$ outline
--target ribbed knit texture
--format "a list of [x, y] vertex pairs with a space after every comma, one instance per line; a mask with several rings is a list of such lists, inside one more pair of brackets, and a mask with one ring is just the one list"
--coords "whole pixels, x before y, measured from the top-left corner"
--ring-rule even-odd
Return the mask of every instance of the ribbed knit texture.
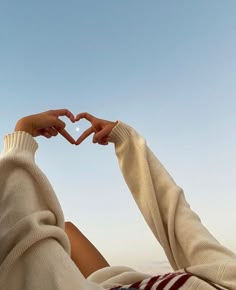
[[6, 136], [5, 135], [4, 142], [4, 147], [2, 153], [3, 154], [12, 153], [12, 151], [16, 151], [14, 153], [18, 152], [19, 153], [21, 152], [27, 155], [30, 155], [32, 159], [33, 158], [35, 153], [38, 148], [38, 146], [37, 142], [33, 139], [31, 135], [25, 132], [19, 131], [13, 133]]
[[[34, 155], [37, 149], [37, 144], [31, 136], [24, 132], [17, 132], [8, 135], [5, 139], [3, 152], [0, 157], [0, 290], [32, 290], [36, 289], [83, 290], [100, 290], [132, 285], [142, 280], [149, 284], [154, 282], [150, 275], [137, 272], [127, 267], [108, 267], [95, 272], [86, 280], [71, 259], [69, 241], [64, 231], [64, 220], [63, 213], [54, 191], [46, 177], [34, 162]], [[163, 247], [169, 260], [179, 279], [166, 284], [165, 289], [170, 289], [174, 284], [174, 289], [203, 290], [214, 289], [205, 279], [232, 290], [236, 290], [236, 257], [232, 252], [220, 245], [202, 225], [197, 215], [193, 213], [185, 199], [182, 189], [178, 187], [162, 165], [146, 145], [146, 141], [131, 127], [119, 122], [110, 134], [111, 141], [115, 143], [115, 148], [122, 173], [139, 208], [152, 231]], [[187, 268], [192, 275], [185, 275], [183, 268]]]

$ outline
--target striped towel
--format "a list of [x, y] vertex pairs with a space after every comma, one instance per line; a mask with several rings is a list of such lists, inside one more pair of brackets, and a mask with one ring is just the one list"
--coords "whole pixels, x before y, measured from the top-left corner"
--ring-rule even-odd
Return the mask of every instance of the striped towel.
[[180, 289], [190, 277], [194, 276], [193, 275], [189, 273], [180, 272], [176, 272], [174, 273], [170, 273], [153, 277], [139, 281], [135, 283], [128, 285], [117, 286], [109, 290], [123, 290], [127, 289], [132, 290], [136, 289], [151, 290], [163, 290], [163, 288], [170, 290], [176, 290]]

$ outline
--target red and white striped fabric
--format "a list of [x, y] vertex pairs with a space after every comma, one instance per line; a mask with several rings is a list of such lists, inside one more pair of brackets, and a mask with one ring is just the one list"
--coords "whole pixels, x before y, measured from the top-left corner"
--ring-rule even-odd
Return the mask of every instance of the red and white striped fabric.
[[193, 275], [189, 273], [177, 272], [173, 273], [170, 273], [162, 275], [156, 276], [143, 280], [137, 282], [133, 284], [127, 285], [117, 286], [109, 290], [135, 289], [150, 290], [163, 290], [164, 288], [170, 290], [176, 290], [180, 289], [190, 277], [194, 276]]

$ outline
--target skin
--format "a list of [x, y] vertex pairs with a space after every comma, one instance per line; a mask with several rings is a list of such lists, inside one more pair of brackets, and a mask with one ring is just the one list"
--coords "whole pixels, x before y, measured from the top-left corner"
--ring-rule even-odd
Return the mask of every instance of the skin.
[[[17, 123], [15, 127], [15, 131], [24, 131], [30, 134], [34, 137], [43, 136], [47, 138], [55, 137], [59, 133], [72, 144], [79, 145], [89, 136], [94, 133], [93, 139], [93, 143], [97, 143], [101, 145], [107, 145], [109, 141], [109, 135], [112, 130], [117, 123], [97, 118], [90, 114], [85, 112], [79, 114], [75, 117], [69, 110], [65, 109], [60, 109], [58, 110], [51, 110], [41, 113], [24, 117], [20, 119]], [[82, 119], [86, 119], [91, 123], [91, 127], [84, 131], [80, 137], [75, 141], [71, 135], [65, 130], [66, 124], [58, 117], [65, 116], [69, 118], [73, 123], [78, 121]]]
[[77, 266], [82, 274], [86, 278], [94, 272], [102, 268], [110, 266], [106, 260], [93, 244], [85, 237], [82, 233], [74, 224], [70, 222], [65, 222], [65, 231], [70, 241], [71, 247], [71, 257], [74, 262]]
[[49, 138], [57, 136], [59, 133], [68, 140], [71, 144], [75, 144], [75, 141], [65, 129], [66, 124], [58, 118], [61, 116], [65, 116], [69, 118], [71, 122], [75, 122], [75, 119], [73, 115], [69, 110], [65, 109], [60, 109], [58, 110], [51, 110], [41, 113], [24, 117], [18, 121], [15, 127], [15, 131], [24, 131], [32, 135], [33, 137], [42, 136]]
[[[41, 113], [24, 117], [18, 121], [15, 127], [15, 131], [24, 131], [30, 134], [34, 137], [43, 136], [47, 138], [55, 137], [60, 134], [72, 144], [77, 145], [81, 144], [86, 138], [92, 134], [94, 134], [93, 139], [93, 143], [97, 143], [101, 145], [107, 145], [109, 141], [109, 135], [117, 122], [113, 122], [97, 118], [88, 113], [80, 113], [75, 117], [68, 109], [61, 109], [57, 110], [51, 110]], [[102, 268], [110, 266], [105, 259], [92, 243], [84, 236], [74, 224], [70, 222], [65, 222], [65, 231], [70, 241], [71, 247], [71, 258], [77, 266], [80, 271], [84, 276], [86, 278], [94, 272]], [[66, 125], [59, 117], [61, 116], [65, 116], [69, 118], [71, 122], [75, 122], [84, 119], [88, 120], [91, 124], [91, 127], [84, 131], [82, 135], [75, 141], [65, 129]]]
[[76, 144], [77, 145], [81, 144], [87, 137], [93, 133], [94, 133], [93, 139], [93, 143], [97, 143], [101, 145], [107, 145], [109, 141], [109, 135], [112, 130], [118, 122], [114, 122], [101, 119], [97, 118], [90, 114], [85, 112], [86, 113], [81, 113], [76, 116], [75, 121], [78, 121], [82, 119], [85, 119], [91, 123], [91, 127], [88, 129], [77, 139]]

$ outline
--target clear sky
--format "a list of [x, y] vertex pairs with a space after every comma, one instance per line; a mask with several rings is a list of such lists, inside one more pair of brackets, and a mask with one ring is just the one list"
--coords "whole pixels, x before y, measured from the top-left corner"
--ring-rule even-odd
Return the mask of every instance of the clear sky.
[[[0, 94], [1, 102], [0, 117], [1, 121], [0, 132], [1, 137], [13, 130], [16, 120], [23, 116], [50, 109], [67, 108], [76, 114], [85, 110], [99, 117], [112, 120], [121, 120], [131, 125], [145, 137], [150, 147], [166, 167], [179, 185], [183, 187], [193, 209], [200, 215], [203, 222], [217, 238], [221, 242], [236, 251], [235, 213], [236, 195], [235, 149], [236, 145], [236, 68], [236, 0], [207, 0], [151, 1], [130, 0], [108, 1], [101, 0], [33, 1], [1, 0], [0, 5]], [[104, 148], [91, 143], [91, 137], [79, 147], [73, 147], [60, 136], [50, 140], [37, 138], [40, 148], [37, 154], [37, 162], [52, 183], [64, 210], [65, 218], [75, 223], [101, 251], [112, 265], [120, 264], [155, 273], [167, 267], [165, 256], [141, 217], [120, 173], [112, 144]], [[75, 127], [68, 125], [71, 134], [76, 135]], [[88, 124], [81, 123], [81, 129]]]

